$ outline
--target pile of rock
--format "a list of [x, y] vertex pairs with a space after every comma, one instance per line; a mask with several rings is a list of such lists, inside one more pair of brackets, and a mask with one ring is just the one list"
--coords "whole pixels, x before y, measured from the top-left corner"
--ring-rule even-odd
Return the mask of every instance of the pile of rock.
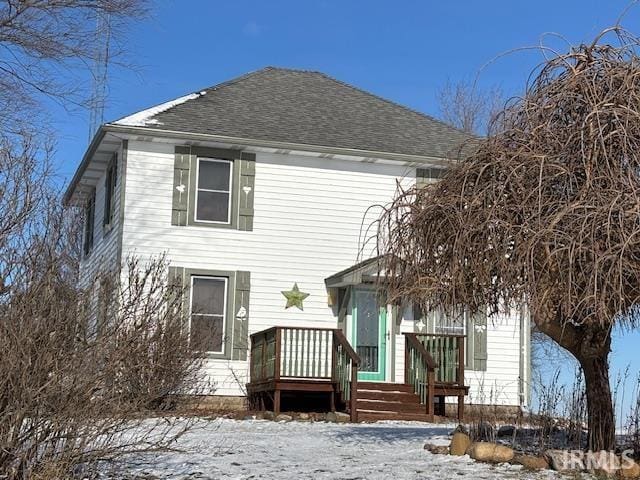
[[350, 422], [350, 417], [348, 414], [340, 412], [317, 413], [295, 412], [281, 413], [276, 415], [273, 411], [263, 411], [250, 415], [246, 415], [244, 419], [249, 420], [253, 420], [257, 419], [262, 420], [269, 420], [279, 422], [288, 422], [292, 421], [307, 422], [321, 422], [344, 423]]
[[640, 479], [640, 465], [629, 458], [623, 458], [609, 452], [592, 452], [586, 453], [577, 451], [557, 450], [548, 450], [542, 455], [529, 455], [517, 453], [510, 447], [502, 444], [484, 441], [473, 442], [470, 437], [460, 426], [454, 433], [449, 446], [426, 444], [424, 448], [434, 454], [467, 455], [477, 461], [491, 463], [508, 463], [520, 465], [527, 469], [534, 470], [551, 469], [566, 473], [584, 471], [595, 474], [624, 479]]

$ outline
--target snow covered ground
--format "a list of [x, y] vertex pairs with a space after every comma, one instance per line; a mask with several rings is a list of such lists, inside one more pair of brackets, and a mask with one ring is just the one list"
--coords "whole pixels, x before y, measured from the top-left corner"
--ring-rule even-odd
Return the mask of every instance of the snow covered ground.
[[553, 479], [561, 477], [550, 471], [538, 473], [527, 472], [516, 466], [493, 466], [474, 462], [467, 457], [454, 457], [446, 455], [434, 455], [422, 449], [426, 442], [447, 445], [453, 426], [407, 422], [383, 422], [372, 424], [344, 424], [296, 422], [280, 423], [262, 420], [239, 420], [219, 419], [200, 423], [198, 427], [180, 439], [175, 448], [181, 451], [132, 456], [124, 471], [115, 472], [111, 478], [126, 479], [338, 479], [344, 480], [407, 479]]

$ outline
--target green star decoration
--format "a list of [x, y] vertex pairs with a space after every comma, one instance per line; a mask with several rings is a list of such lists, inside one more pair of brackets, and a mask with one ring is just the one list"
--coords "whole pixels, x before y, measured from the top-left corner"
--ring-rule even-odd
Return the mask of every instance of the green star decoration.
[[307, 298], [311, 294], [300, 291], [296, 282], [291, 291], [280, 291], [286, 297], [287, 301], [285, 308], [286, 309], [294, 306], [303, 311], [303, 300]]

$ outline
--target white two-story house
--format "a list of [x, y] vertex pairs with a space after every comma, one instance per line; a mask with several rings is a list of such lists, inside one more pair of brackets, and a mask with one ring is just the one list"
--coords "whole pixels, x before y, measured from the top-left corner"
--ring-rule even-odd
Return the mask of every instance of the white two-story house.
[[86, 208], [87, 217], [81, 273], [86, 279], [99, 270], [114, 268], [127, 256], [149, 257], [164, 254], [170, 263], [168, 277], [186, 287], [189, 306], [184, 319], [194, 347], [207, 352], [206, 371], [220, 399], [247, 398], [255, 408], [294, 409], [310, 405], [348, 410], [354, 419], [399, 418], [426, 419], [443, 408], [445, 398], [465, 399], [467, 403], [524, 407], [529, 402], [529, 320], [525, 312], [507, 312], [501, 315], [452, 318], [417, 311], [409, 304], [387, 305], [378, 287], [375, 222], [400, 185], [437, 181], [450, 163], [450, 154], [468, 139], [465, 134], [435, 119], [366, 92], [318, 72], [266, 68], [102, 125], [94, 137], [66, 192], [65, 202]]

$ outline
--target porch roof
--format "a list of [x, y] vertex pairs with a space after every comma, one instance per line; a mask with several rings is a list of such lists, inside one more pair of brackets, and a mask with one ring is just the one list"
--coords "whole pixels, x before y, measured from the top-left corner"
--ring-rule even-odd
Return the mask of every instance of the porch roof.
[[365, 260], [335, 274], [325, 279], [325, 284], [327, 288], [336, 288], [349, 286], [376, 282], [381, 277], [380, 266], [380, 262], [383, 256], [376, 256], [376, 257]]

